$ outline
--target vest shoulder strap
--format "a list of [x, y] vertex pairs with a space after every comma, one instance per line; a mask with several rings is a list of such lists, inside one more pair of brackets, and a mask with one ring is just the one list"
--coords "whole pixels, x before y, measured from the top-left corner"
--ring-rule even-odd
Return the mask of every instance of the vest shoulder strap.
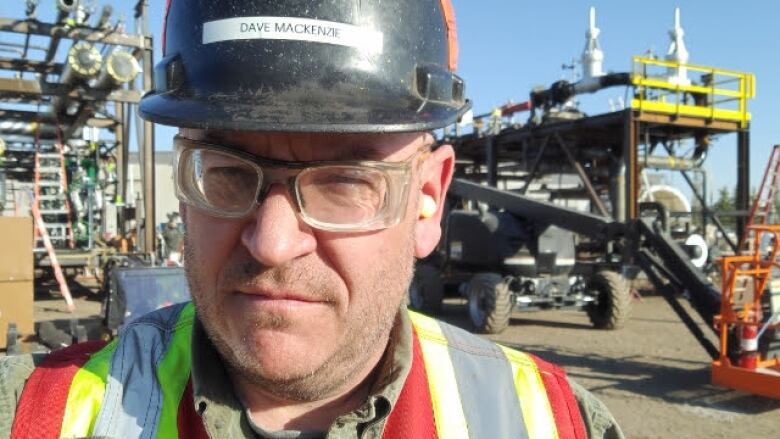
[[575, 396], [562, 369], [531, 355], [499, 345], [458, 328], [411, 311], [410, 316], [419, 340], [426, 370], [434, 416], [438, 433], [447, 437], [525, 437], [530, 438], [547, 437], [586, 439], [585, 430]]
[[587, 436], [584, 424], [576, 399], [563, 369], [536, 356], [530, 355], [535, 362], [539, 370], [555, 420], [558, 431], [559, 438], [562, 439], [570, 438], [575, 439], [587, 439]]
[[421, 348], [416, 332], [413, 330], [413, 341], [412, 365], [398, 399], [392, 411], [389, 416], [382, 436], [389, 439], [402, 438], [436, 439], [437, 435], [427, 378], [425, 365], [423, 361]]
[[95, 341], [81, 343], [53, 352], [33, 371], [24, 388], [17, 408], [11, 433], [12, 439], [41, 438], [39, 439], [59, 438], [66, 404], [71, 383], [76, 373], [89, 359], [91, 355], [104, 347], [106, 343], [102, 341]]

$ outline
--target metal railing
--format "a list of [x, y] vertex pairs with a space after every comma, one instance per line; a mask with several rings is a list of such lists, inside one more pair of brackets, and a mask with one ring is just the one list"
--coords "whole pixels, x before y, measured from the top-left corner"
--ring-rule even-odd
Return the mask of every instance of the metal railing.
[[[637, 56], [632, 58], [632, 80], [635, 90], [631, 103], [632, 108], [642, 111], [657, 112], [667, 114], [737, 122], [744, 128], [748, 126], [751, 116], [747, 108], [747, 101], [755, 96], [755, 78], [753, 74], [705, 66], [693, 65]], [[692, 76], [699, 74], [698, 81], [681, 81], [676, 73], [682, 70]]]

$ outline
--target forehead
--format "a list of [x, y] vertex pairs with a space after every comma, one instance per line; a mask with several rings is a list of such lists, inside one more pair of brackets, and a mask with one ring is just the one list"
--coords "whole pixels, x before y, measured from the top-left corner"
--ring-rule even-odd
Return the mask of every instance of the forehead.
[[391, 160], [398, 157], [405, 158], [409, 151], [414, 151], [426, 142], [429, 135], [422, 133], [356, 134], [306, 133], [283, 133], [181, 129], [181, 134], [185, 137], [231, 147], [262, 157], [290, 161], [335, 160]]

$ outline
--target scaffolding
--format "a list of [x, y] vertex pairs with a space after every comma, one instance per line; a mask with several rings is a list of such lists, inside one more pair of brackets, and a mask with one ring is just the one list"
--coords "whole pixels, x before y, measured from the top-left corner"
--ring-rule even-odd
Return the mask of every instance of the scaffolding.
[[[138, 248], [129, 250], [152, 255], [156, 248], [154, 189], [154, 130], [151, 122], [137, 122], [136, 140], [143, 162], [143, 205], [131, 208], [126, 204], [131, 117], [145, 90], [152, 87], [153, 57], [153, 40], [147, 29], [148, 0], [138, 0], [133, 10], [136, 33], [126, 31], [122, 18], [112, 21], [112, 7], [107, 5], [89, 21], [93, 12], [82, 2], [61, 0], [56, 3], [56, 20], [50, 23], [37, 20], [37, 2], [27, 2], [27, 16], [23, 18], [0, 17], [0, 140], [2, 144], [0, 166], [3, 193], [0, 202], [6, 214], [26, 214], [35, 205], [45, 225], [57, 257], [51, 257], [39, 241], [36, 251], [36, 267], [45, 270], [57, 259], [63, 267], [99, 266], [99, 255], [109, 238], [106, 230], [117, 230], [115, 239], [122, 241], [130, 230], [129, 219], [143, 224]], [[59, 233], [57, 225], [72, 224], [72, 230], [67, 226]], [[61, 178], [46, 178], [48, 172]]]

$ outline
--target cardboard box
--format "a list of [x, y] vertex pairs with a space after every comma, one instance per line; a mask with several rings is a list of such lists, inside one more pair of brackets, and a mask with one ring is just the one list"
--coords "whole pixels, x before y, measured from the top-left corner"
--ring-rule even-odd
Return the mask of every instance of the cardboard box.
[[0, 282], [0, 348], [5, 348], [7, 343], [7, 331], [9, 322], [16, 322], [17, 332], [21, 335], [30, 335], [34, 334], [33, 300], [33, 281], [22, 281], [20, 282]]
[[9, 322], [15, 322], [19, 335], [30, 335], [34, 333], [33, 307], [33, 283], [34, 279], [32, 245], [33, 236], [32, 219], [28, 217], [0, 217], [0, 348], [6, 348], [6, 335]]

